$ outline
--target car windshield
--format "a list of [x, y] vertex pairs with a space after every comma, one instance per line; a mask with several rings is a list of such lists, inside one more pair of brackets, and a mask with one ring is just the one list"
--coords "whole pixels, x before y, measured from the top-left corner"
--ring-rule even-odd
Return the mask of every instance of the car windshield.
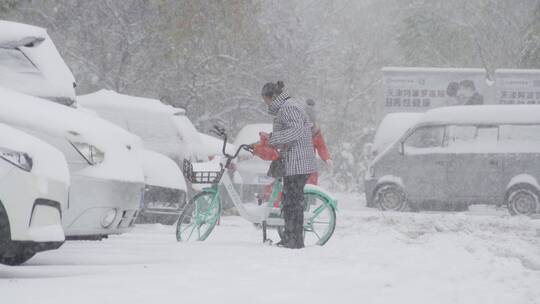
[[40, 74], [40, 72], [33, 64], [20, 50], [16, 49], [12, 49], [0, 48], [0, 67], [14, 73], [35, 74]]
[[431, 126], [427, 127], [423, 127], [418, 129], [407, 139], [405, 144], [407, 147], [418, 148], [426, 148], [441, 147], [443, 142], [444, 132], [444, 126]]

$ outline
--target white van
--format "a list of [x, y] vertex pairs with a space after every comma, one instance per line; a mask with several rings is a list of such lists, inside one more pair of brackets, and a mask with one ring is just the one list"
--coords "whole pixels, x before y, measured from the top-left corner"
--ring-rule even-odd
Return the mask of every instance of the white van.
[[67, 160], [71, 176], [70, 198], [63, 217], [63, 225], [67, 239], [98, 239], [111, 234], [118, 234], [130, 230], [138, 213], [144, 187], [144, 173], [138, 158], [137, 150], [142, 144], [138, 138], [115, 125], [96, 117], [75, 109], [9, 90], [0, 87], [0, 122], [7, 123], [35, 136], [54, 146], [62, 152]]
[[38, 139], [4, 124], [0, 124], [0, 264], [17, 265], [23, 263], [40, 251], [55, 249], [61, 246], [65, 240], [61, 217], [67, 203], [70, 178], [66, 160], [61, 152]]
[[427, 112], [408, 130], [372, 161], [365, 179], [367, 204], [386, 210], [424, 209], [428, 208], [461, 209], [472, 204], [490, 204], [508, 207], [510, 214], [529, 215], [540, 212], [540, 107], [536, 105], [488, 105], [484, 106], [460, 106], [434, 109]]

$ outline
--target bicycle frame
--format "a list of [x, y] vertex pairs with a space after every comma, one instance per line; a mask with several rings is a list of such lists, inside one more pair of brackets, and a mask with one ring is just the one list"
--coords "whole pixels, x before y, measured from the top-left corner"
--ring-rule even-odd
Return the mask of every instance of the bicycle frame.
[[222, 174], [222, 176], [219, 183], [203, 189], [205, 191], [214, 193], [214, 200], [221, 200], [219, 190], [219, 186], [223, 185], [226, 191], [240, 215], [243, 218], [255, 224], [261, 224], [264, 222], [271, 226], [284, 226], [284, 221], [280, 218], [271, 218], [269, 217], [272, 212], [273, 211], [279, 214], [279, 208], [274, 208], [273, 203], [282, 189], [281, 183], [281, 179], [276, 181], [273, 188], [271, 198], [268, 203], [258, 206], [254, 206], [248, 209], [237, 192], [231, 179], [228, 174]]

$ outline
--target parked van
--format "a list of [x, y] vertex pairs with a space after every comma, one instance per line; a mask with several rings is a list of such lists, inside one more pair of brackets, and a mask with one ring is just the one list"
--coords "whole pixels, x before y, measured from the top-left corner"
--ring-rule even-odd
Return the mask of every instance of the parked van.
[[383, 210], [404, 210], [408, 208], [416, 209], [428, 206], [441, 205], [465, 206], [472, 204], [490, 204], [507, 206], [511, 214], [532, 214], [540, 211], [540, 188], [538, 180], [540, 179], [540, 107], [536, 106], [521, 105], [517, 106], [462, 106], [435, 109], [427, 112], [402, 136], [371, 162], [365, 181], [367, 202], [368, 206], [377, 206]]
[[138, 213], [144, 187], [144, 173], [138, 157], [138, 148], [143, 147], [140, 139], [115, 125], [79, 110], [16, 92], [0, 87], [0, 121], [15, 127], [40, 139], [55, 147], [63, 153], [68, 163], [71, 179], [69, 201], [63, 213], [63, 225], [66, 236], [71, 239], [98, 239], [111, 234], [119, 234], [130, 230]]
[[38, 139], [4, 124], [0, 124], [0, 264], [17, 265], [23, 263], [40, 251], [55, 249], [62, 245], [65, 238], [62, 226], [62, 211], [66, 206], [68, 198], [69, 174], [66, 161], [61, 152], [49, 145]]

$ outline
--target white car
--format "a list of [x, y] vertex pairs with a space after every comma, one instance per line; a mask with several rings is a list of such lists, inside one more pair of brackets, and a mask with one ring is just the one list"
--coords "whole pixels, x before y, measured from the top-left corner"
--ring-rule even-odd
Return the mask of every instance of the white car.
[[[243, 183], [242, 192], [243, 199], [248, 201], [255, 199], [254, 194], [262, 194], [264, 186], [271, 184], [273, 182], [273, 178], [268, 176], [267, 173], [271, 162], [263, 160], [253, 155], [246, 151], [241, 151], [237, 163], [237, 170], [242, 178]], [[264, 132], [268, 133], [272, 132], [272, 124], [248, 124], [241, 129], [237, 135], [234, 142], [236, 146], [243, 144], [250, 144], [260, 141], [259, 132]]]
[[65, 239], [61, 221], [62, 211], [66, 205], [68, 197], [68, 190], [70, 177], [65, 158], [61, 152], [49, 145], [31, 136], [4, 124], [0, 124], [0, 263], [10, 265], [17, 265], [23, 263], [40, 251], [55, 249], [61, 246]]
[[157, 222], [165, 224], [172, 224], [177, 220], [180, 210], [184, 205], [187, 194], [187, 189], [185, 180], [179, 166], [185, 158], [194, 158], [191, 148], [193, 144], [197, 145], [198, 134], [194, 128], [195, 137], [187, 130], [180, 131], [176, 123], [184, 118], [184, 110], [171, 107], [153, 99], [130, 96], [106, 90], [101, 90], [94, 93], [77, 97], [77, 105], [89, 111], [93, 111], [101, 117], [137, 135], [143, 140], [144, 146], [147, 150], [140, 153], [143, 167], [146, 177], [146, 184], [144, 200], [138, 222]]
[[0, 86], [5, 87], [30, 95], [45, 98], [68, 106], [75, 102], [75, 80], [71, 72], [63, 60], [45, 29], [39, 27], [13, 22], [0, 20]]
[[59, 149], [64, 155], [68, 163], [71, 175], [70, 198], [63, 215], [63, 225], [67, 239], [99, 239], [111, 234], [118, 234], [131, 230], [141, 204], [144, 185], [144, 174], [137, 151], [143, 143], [137, 137], [109, 122], [79, 110], [16, 92], [0, 87], [0, 121], [14, 126], [41, 139]]

